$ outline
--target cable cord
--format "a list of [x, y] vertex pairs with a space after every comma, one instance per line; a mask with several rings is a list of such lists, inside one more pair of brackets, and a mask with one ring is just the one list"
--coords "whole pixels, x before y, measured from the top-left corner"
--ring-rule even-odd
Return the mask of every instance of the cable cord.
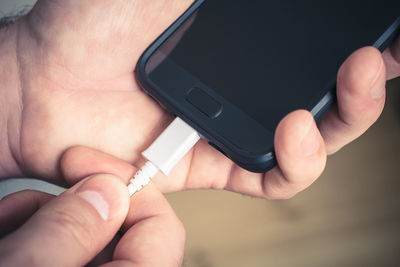
[[139, 191], [145, 186], [150, 183], [151, 179], [160, 171], [165, 175], [168, 176], [171, 171], [175, 166], [200, 139], [200, 135], [190, 126], [178, 117], [163, 131], [163, 132], [153, 143], [149, 148], [145, 150], [142, 154], [148, 161], [146, 163], [134, 176], [129, 183], [128, 188], [130, 196], [132, 196]]

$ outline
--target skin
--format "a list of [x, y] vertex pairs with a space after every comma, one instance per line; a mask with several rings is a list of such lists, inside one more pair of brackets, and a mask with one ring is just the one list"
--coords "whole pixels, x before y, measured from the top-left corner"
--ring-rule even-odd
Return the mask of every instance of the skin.
[[[74, 185], [58, 197], [35, 191], [23, 191], [8, 196], [0, 202], [0, 262], [0, 266], [83, 266], [87, 264], [91, 266], [150, 266], [178, 266], [182, 263], [185, 240], [185, 232], [182, 224], [160, 191], [152, 183], [131, 199], [125, 185], [137, 168], [123, 161], [101, 152], [80, 147], [71, 149], [62, 157], [61, 168], [64, 179]], [[88, 201], [81, 197], [80, 192], [99, 192], [108, 205], [108, 216], [105, 220]], [[104, 173], [99, 173], [95, 163], [105, 165]], [[86, 155], [83, 163], [82, 155]]]
[[[62, 159], [68, 148], [79, 145], [100, 150], [137, 166], [143, 164], [140, 154], [157, 136], [173, 118], [142, 92], [135, 80], [133, 73], [137, 60], [146, 47], [164, 30], [191, 4], [191, 0], [138, 0], [116, 1], [40, 0], [32, 11], [16, 23], [0, 31], [0, 53], [5, 56], [0, 63], [0, 98], [2, 110], [0, 118], [0, 177], [34, 176], [54, 183], [71, 186], [94, 173], [113, 173], [120, 166], [114, 161], [98, 161], [91, 157], [92, 150], [82, 149], [73, 154], [75, 162], [71, 168], [64, 168]], [[398, 40], [382, 54], [373, 47], [362, 48], [350, 55], [338, 72], [337, 90], [338, 102], [317, 125], [309, 112], [302, 110], [289, 113], [280, 123], [275, 134], [275, 146], [278, 166], [264, 174], [254, 174], [240, 168], [202, 141], [181, 161], [168, 178], [159, 175], [153, 180], [161, 192], [165, 193], [188, 189], [208, 188], [229, 190], [249, 195], [271, 199], [288, 199], [306, 188], [316, 180], [325, 168], [327, 154], [334, 153], [366, 131], [378, 118], [384, 108], [386, 79], [400, 76], [400, 41]], [[88, 166], [95, 166], [95, 170], [83, 172]], [[23, 209], [23, 205], [7, 209]], [[31, 192], [20, 193], [28, 198]]]
[[[14, 175], [39, 177], [58, 184], [65, 184], [58, 170], [59, 159], [64, 151], [71, 146], [82, 145], [101, 150], [138, 166], [143, 163], [140, 154], [173, 118], [141, 91], [134, 78], [133, 71], [139, 57], [146, 47], [192, 3], [188, 0], [149, 1], [139, 0], [111, 2], [104, 0], [94, 2], [73, 0], [61, 1], [40, 0], [29, 15], [20, 20], [3, 34], [10, 36], [11, 47], [15, 50], [11, 58], [17, 77], [14, 100], [14, 116], [8, 124], [10, 160], [3, 164], [3, 177]], [[380, 53], [372, 47], [363, 48], [351, 55], [338, 72], [338, 103], [317, 126], [308, 111], [295, 111], [284, 118], [278, 127], [275, 137], [275, 147], [279, 166], [264, 174], [254, 174], [240, 168], [204, 142], [200, 142], [179, 164], [168, 179], [160, 175], [154, 180], [163, 193], [187, 189], [202, 188], [226, 189], [255, 196], [273, 199], [290, 197], [307, 187], [319, 176], [325, 167], [326, 155], [335, 152], [367, 130], [378, 118], [384, 106], [386, 76], [395, 77], [399, 72], [399, 41], [385, 53], [385, 60], [390, 68], [388, 74]]]

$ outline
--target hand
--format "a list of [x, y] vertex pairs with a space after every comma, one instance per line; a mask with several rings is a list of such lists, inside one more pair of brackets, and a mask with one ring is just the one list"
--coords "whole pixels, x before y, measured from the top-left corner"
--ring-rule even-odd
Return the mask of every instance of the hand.
[[[140, 154], [173, 118], [142, 92], [134, 79], [133, 70], [140, 55], [148, 45], [190, 5], [191, 0], [183, 1], [174, 0], [156, 1], [146, 0], [112, 1], [40, 0], [32, 12], [14, 26], [18, 34], [17, 52], [20, 72], [23, 110], [20, 120], [21, 130], [13, 152], [22, 172], [47, 179], [52, 182], [62, 183], [57, 166], [61, 154], [72, 145], [84, 145], [101, 150], [141, 166]], [[338, 102], [317, 126], [308, 111], [295, 111], [282, 120], [276, 132], [275, 145], [279, 166], [264, 174], [254, 174], [240, 168], [204, 142], [200, 142], [178, 165], [167, 180], [161, 174], [154, 180], [163, 193], [195, 188], [208, 188], [225, 189], [270, 199], [291, 197], [311, 184], [321, 173], [325, 166], [327, 154], [333, 153], [360, 135], [373, 124], [384, 107], [386, 75], [394, 77], [400, 74], [400, 40], [383, 56], [389, 67], [387, 75], [381, 54], [375, 49], [370, 47], [360, 49], [348, 58], [339, 71], [337, 92]]]
[[[127, 181], [136, 170], [133, 166], [103, 153], [83, 148], [73, 148], [66, 153], [62, 159], [61, 168], [65, 178], [73, 187], [58, 197], [35, 191], [24, 191], [11, 195], [0, 201], [0, 251], [0, 266], [83, 266], [87, 264], [110, 266], [180, 266], [183, 258], [185, 233], [182, 225], [167, 201], [154, 185], [149, 185], [130, 200], [126, 185]], [[99, 165], [103, 166], [104, 175], [97, 170]]]

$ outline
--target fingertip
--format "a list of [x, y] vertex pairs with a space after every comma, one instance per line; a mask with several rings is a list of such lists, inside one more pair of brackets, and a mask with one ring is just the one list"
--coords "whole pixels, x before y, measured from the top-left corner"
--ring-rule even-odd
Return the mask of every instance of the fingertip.
[[290, 113], [281, 120], [276, 130], [275, 135], [274, 143], [276, 152], [280, 155], [291, 154], [293, 153], [293, 146], [297, 144], [296, 140], [302, 137], [303, 133], [299, 133], [298, 129], [303, 127], [304, 123], [308, 124], [310, 119], [309, 118], [309, 114], [304, 110], [298, 110]]
[[[338, 74], [338, 84], [342, 85], [350, 91], [350, 93], [360, 94], [363, 91], [355, 90], [360, 87], [363, 88], [368, 87], [376, 81], [380, 73], [385, 70], [382, 55], [380, 51], [374, 47], [367, 46], [359, 49], [352, 53], [345, 61], [340, 68]], [[354, 88], [354, 84], [360, 85], [356, 88]]]
[[315, 121], [311, 113], [305, 110], [298, 110], [289, 114], [282, 120], [277, 129], [275, 137], [275, 151], [279, 167], [286, 182], [295, 184], [304, 189], [307, 186], [320, 176], [325, 167], [326, 161], [326, 153], [323, 139], [318, 129]]
[[275, 135], [275, 149], [280, 156], [284, 156], [300, 158], [316, 155], [316, 153], [321, 153], [323, 149], [323, 140], [318, 129], [314, 118], [310, 112], [305, 110], [297, 110], [287, 115], [278, 125]]
[[74, 180], [80, 180], [92, 174], [82, 171], [88, 163], [91, 163], [86, 161], [90, 158], [91, 150], [85, 147], [79, 146], [75, 146], [66, 150], [62, 155], [60, 161], [60, 168], [62, 173], [67, 181], [75, 184]]
[[379, 117], [383, 110], [385, 102], [386, 69], [382, 55], [379, 50], [373, 47], [365, 47], [356, 51], [344, 62], [339, 71], [337, 81], [337, 103], [322, 119], [319, 123], [321, 133], [325, 141], [327, 151], [331, 154], [337, 151], [364, 133]]
[[345, 105], [348, 104], [361, 103], [370, 104], [370, 102], [382, 99], [385, 93], [386, 75], [386, 69], [381, 52], [377, 49], [373, 47], [364, 47], [354, 52], [343, 64], [340, 68], [338, 73], [337, 90], [339, 104]]
[[60, 161], [60, 167], [66, 181], [72, 185], [91, 175], [102, 173], [107, 173], [112, 174], [120, 178], [126, 184], [135, 172], [137, 168], [130, 164], [124, 161], [102, 152], [94, 149], [78, 146], [69, 149], [64, 153]]

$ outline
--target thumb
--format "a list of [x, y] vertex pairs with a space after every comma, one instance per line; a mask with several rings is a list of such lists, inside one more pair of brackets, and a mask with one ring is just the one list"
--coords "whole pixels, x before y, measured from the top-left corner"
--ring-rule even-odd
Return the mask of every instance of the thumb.
[[119, 178], [111, 175], [98, 175], [87, 178], [58, 197], [47, 204], [34, 215], [20, 229], [0, 241], [0, 257], [2, 266], [82, 266], [86, 264], [108, 244], [121, 226], [127, 214], [129, 207], [129, 195], [126, 187]]

